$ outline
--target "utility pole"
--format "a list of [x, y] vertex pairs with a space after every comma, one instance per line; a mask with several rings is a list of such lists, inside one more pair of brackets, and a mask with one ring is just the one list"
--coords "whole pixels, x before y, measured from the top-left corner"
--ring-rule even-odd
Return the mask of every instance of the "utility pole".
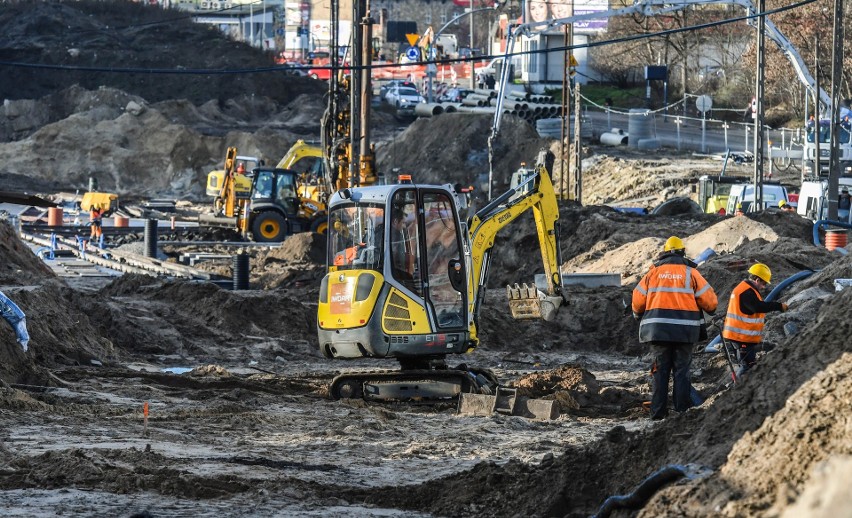
[[758, 11], [760, 15], [758, 19], [757, 42], [756, 102], [756, 115], [754, 125], [755, 134], [754, 141], [754, 201], [749, 211], [756, 212], [763, 209], [764, 154], [763, 152], [765, 140], [764, 121], [764, 93], [765, 71], [765, 14], [765, 0], [758, 0]]
[[473, 58], [474, 39], [474, 30], [473, 17], [474, 5], [473, 0], [469, 0], [469, 9], [470, 13], [469, 22], [469, 39], [470, 59], [471, 57], [470, 65], [471, 69], [470, 76], [470, 89], [476, 89], [475, 80], [475, 63], [472, 58]]
[[830, 162], [827, 193], [828, 197], [828, 219], [836, 221], [838, 217], [838, 195], [840, 170], [839, 149], [839, 133], [840, 129], [839, 119], [840, 89], [842, 76], [844, 35], [843, 20], [843, 0], [834, 0], [833, 44], [832, 57], [832, 84], [831, 103]]

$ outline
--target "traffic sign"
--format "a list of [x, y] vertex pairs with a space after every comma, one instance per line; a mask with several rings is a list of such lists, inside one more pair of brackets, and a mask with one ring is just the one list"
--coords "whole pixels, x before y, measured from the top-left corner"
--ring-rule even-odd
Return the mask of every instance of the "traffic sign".
[[418, 40], [420, 36], [418, 34], [414, 33], [406, 33], [405, 36], [407, 40], [411, 46], [414, 46]]
[[695, 102], [696, 104], [696, 108], [703, 113], [709, 111], [713, 106], [712, 99], [706, 95], [702, 95], [697, 97]]
[[416, 47], [409, 47], [406, 51], [405, 56], [406, 54], [406, 58], [412, 61], [417, 61], [419, 58], [419, 49]]
[[576, 58], [572, 53], [569, 58], [569, 66], [571, 67], [575, 67], [579, 66], [579, 64]]

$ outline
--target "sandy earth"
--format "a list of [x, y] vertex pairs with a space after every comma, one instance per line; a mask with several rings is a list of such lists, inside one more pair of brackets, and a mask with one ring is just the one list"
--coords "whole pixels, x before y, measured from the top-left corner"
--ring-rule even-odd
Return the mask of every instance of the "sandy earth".
[[[503, 286], [528, 281], [542, 271], [531, 218], [523, 218], [498, 240], [481, 321], [482, 345], [470, 355], [447, 359], [493, 369], [502, 382], [529, 396], [556, 400], [561, 415], [552, 421], [457, 415], [454, 404], [369, 404], [328, 400], [326, 386], [340, 370], [396, 367], [383, 361], [330, 361], [319, 356], [315, 328], [318, 283], [323, 274], [324, 242], [311, 234], [294, 235], [277, 248], [251, 248], [251, 290], [232, 292], [211, 284], [129, 274], [116, 279], [57, 278], [5, 224], [0, 222], [0, 288], [27, 312], [32, 341], [24, 356], [7, 325], [0, 326], [0, 515], [13, 516], [581, 516], [593, 514], [608, 496], [628, 493], [666, 464], [688, 465], [689, 476], [663, 487], [637, 509], [616, 511], [617, 516], [844, 516], [852, 506], [844, 484], [852, 456], [850, 290], [835, 292], [834, 279], [852, 277], [852, 258], [813, 245], [809, 221], [774, 210], [739, 218], [696, 214], [642, 215], [619, 212], [602, 204], [652, 208], [671, 198], [693, 196], [698, 176], [720, 171], [720, 161], [664, 150], [655, 156], [588, 144], [584, 149], [584, 204], [560, 202], [563, 271], [619, 273], [622, 287], [570, 289], [556, 322], [516, 322], [509, 319]], [[176, 75], [159, 84], [107, 73], [77, 81], [51, 71], [28, 96], [8, 89], [0, 118], [1, 189], [52, 195], [84, 187], [91, 174], [127, 198], [180, 197], [182, 215], [204, 210], [203, 180], [228, 145], [277, 159], [296, 138], [317, 138], [322, 86], [289, 77], [274, 89], [253, 77], [242, 78], [238, 95], [216, 79], [204, 90]], [[690, 257], [711, 248], [717, 253], [699, 268], [718, 294], [721, 306], [711, 318], [711, 337], [718, 333], [729, 294], [755, 260], [770, 264], [776, 283], [801, 271], [816, 270], [780, 295], [791, 311], [768, 315], [765, 339], [774, 346], [741, 385], [728, 387], [728, 368], [719, 354], [695, 354], [692, 381], [707, 401], [695, 409], [653, 424], [643, 406], [651, 393], [647, 348], [638, 343], [638, 326], [628, 312], [632, 288], [672, 233], [684, 237]], [[68, 48], [79, 48], [85, 64], [108, 64], [118, 50], [139, 52], [139, 67], [161, 56], [169, 41], [206, 41], [210, 33], [189, 25], [121, 29], [151, 14], [133, 7], [117, 14], [110, 5], [48, 3], [31, 7], [20, 29], [0, 31], [0, 51], [19, 60], [48, 59], [71, 65]], [[378, 168], [410, 170], [423, 182], [478, 184], [487, 168], [488, 117], [454, 114], [403, 124], [381, 110], [376, 113]], [[559, 143], [539, 138], [527, 124], [509, 118], [495, 150], [498, 187], [506, 183], [512, 170], [546, 146], [558, 152]], [[264, 59], [241, 47], [217, 42], [208, 46], [233, 61], [256, 67]], [[233, 253], [233, 246], [163, 244], [159, 251], [174, 261], [183, 251]], [[199, 268], [228, 278], [232, 266], [228, 259], [201, 263]], [[199, 67], [213, 59], [200, 52], [184, 65]], [[123, 36], [124, 49], [109, 49], [115, 31]], [[76, 31], [43, 31], [59, 20]], [[0, 13], [5, 28], [16, 5]], [[749, 174], [747, 166], [731, 166], [728, 173]], [[798, 173], [788, 170], [780, 180], [793, 183]], [[146, 430], [142, 411], [145, 401], [151, 406]], [[35, 72], [11, 69], [25, 81]], [[139, 244], [113, 240], [126, 251]]]

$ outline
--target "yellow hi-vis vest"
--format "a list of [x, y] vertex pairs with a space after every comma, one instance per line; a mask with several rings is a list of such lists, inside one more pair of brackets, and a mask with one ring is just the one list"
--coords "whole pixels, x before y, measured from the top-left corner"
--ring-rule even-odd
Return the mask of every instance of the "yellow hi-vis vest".
[[753, 290], [757, 294], [758, 300], [763, 300], [759, 293], [746, 281], [742, 281], [733, 291], [731, 295], [723, 330], [722, 335], [725, 339], [746, 343], [759, 343], [762, 338], [762, 333], [764, 326], [765, 313], [745, 314], [740, 306], [740, 295], [749, 290]]

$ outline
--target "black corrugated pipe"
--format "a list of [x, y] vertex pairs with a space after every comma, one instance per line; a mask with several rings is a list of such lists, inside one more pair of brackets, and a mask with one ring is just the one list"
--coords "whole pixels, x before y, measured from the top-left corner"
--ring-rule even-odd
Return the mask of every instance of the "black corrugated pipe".
[[233, 290], [245, 290], [249, 289], [249, 278], [250, 266], [249, 255], [245, 253], [239, 253], [233, 257]]
[[144, 232], [144, 248], [146, 257], [157, 258], [157, 242], [158, 238], [157, 234], [158, 226], [158, 220], [154, 219], [147, 219], [145, 223]]
[[683, 477], [687, 476], [688, 472], [686, 467], [681, 465], [668, 465], [653, 473], [641, 482], [637, 488], [631, 493], [627, 495], [612, 496], [606, 499], [598, 511], [592, 518], [607, 518], [616, 508], [621, 508], [638, 509], [643, 505], [662, 487]]

